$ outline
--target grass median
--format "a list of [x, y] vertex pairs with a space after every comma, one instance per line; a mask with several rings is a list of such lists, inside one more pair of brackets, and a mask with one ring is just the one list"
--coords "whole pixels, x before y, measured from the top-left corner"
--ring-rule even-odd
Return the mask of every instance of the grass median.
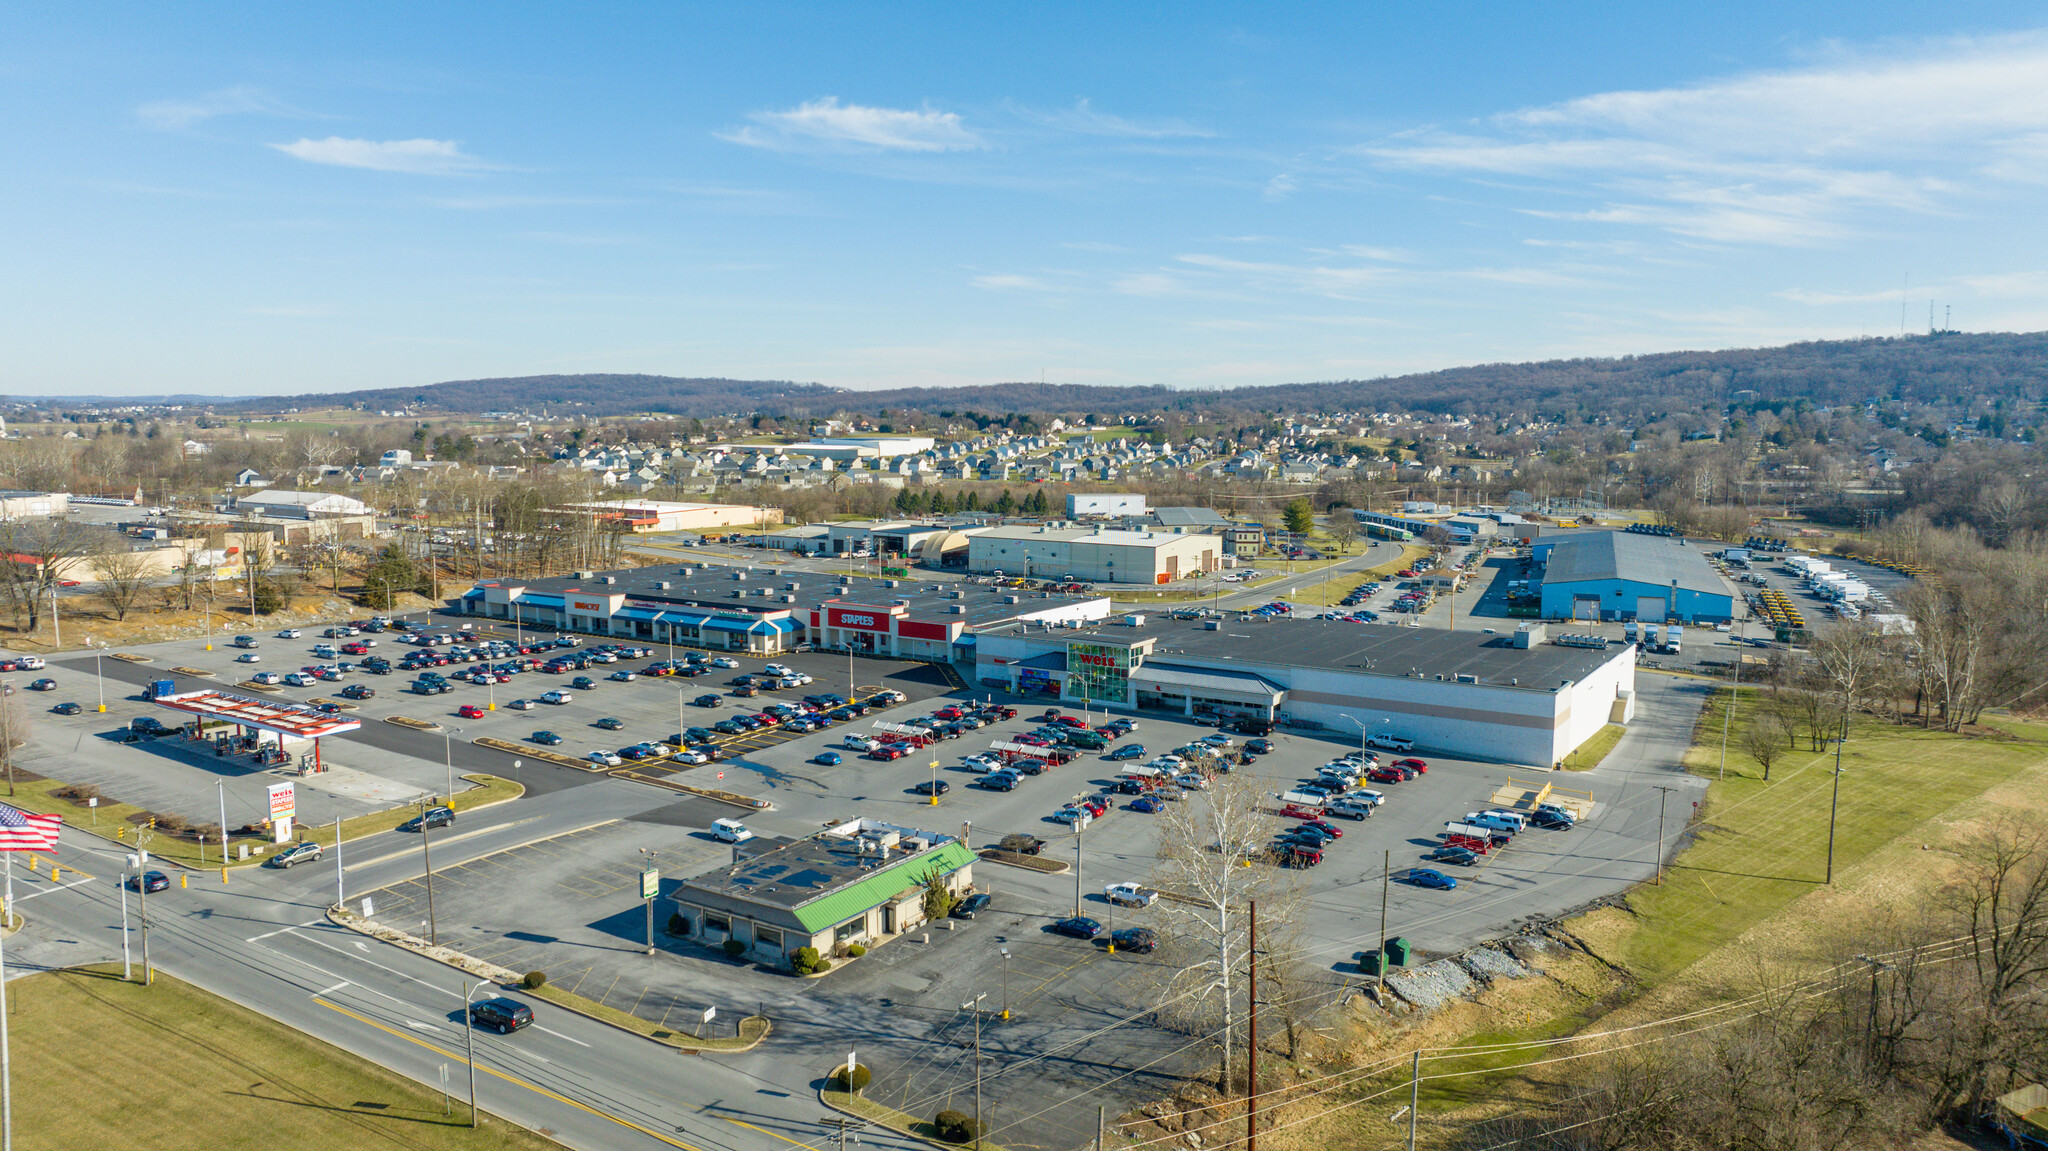
[[159, 972], [152, 987], [122, 981], [116, 965], [45, 972], [10, 982], [14, 1127], [20, 1151], [115, 1147], [202, 1151], [279, 1145], [304, 1147], [398, 1146], [430, 1150], [559, 1151], [559, 1143], [489, 1116], [471, 1131], [465, 1106], [364, 1060]]
[[[199, 842], [137, 826], [133, 818], [149, 815], [146, 808], [102, 798], [97, 808], [87, 808], [82, 802], [59, 797], [57, 793], [70, 785], [54, 780], [22, 781], [12, 802], [26, 810], [61, 813], [69, 826], [89, 830], [133, 846], [139, 832], [146, 839], [148, 852], [156, 859], [186, 867], [219, 867], [223, 860], [218, 842]], [[523, 795], [523, 785], [491, 775], [476, 774], [459, 777], [473, 786], [444, 801], [457, 813]], [[418, 813], [416, 805], [357, 816], [343, 821], [341, 838], [345, 841], [389, 831]], [[336, 842], [335, 826], [332, 822], [314, 826], [300, 825], [296, 838], [332, 848]], [[258, 841], [243, 836], [235, 845]]]
[[1598, 767], [1626, 733], [1626, 728], [1619, 724], [1608, 724], [1560, 762], [1566, 771], [1587, 771]]
[[593, 1018], [679, 1048], [707, 1051], [740, 1051], [750, 1049], [761, 1041], [771, 1030], [770, 1020], [758, 1015], [745, 1017], [740, 1022], [738, 1036], [707, 1036], [700, 1038], [687, 1029], [663, 1027], [653, 1022], [607, 1006], [551, 984], [545, 984], [537, 988], [521, 988], [522, 992], [555, 1003]]
[[[821, 1092], [821, 1097], [827, 1105], [870, 1121], [929, 1141], [940, 1141], [937, 1127], [928, 1119], [921, 1119], [878, 1103], [863, 1096], [828, 1089]], [[1007, 1151], [1003, 1146], [984, 1138], [977, 1143], [970, 1141], [969, 1145], [977, 1145], [984, 1151]]]

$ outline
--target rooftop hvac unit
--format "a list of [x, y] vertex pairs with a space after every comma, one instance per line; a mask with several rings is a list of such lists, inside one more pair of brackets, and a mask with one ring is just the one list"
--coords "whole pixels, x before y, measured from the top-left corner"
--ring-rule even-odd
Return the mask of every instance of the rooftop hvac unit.
[[1466, 684], [1476, 684], [1480, 681], [1477, 676], [1473, 674], [1463, 673], [1458, 673], [1455, 677], [1456, 682]]
[[964, 599], [966, 594], [964, 590], [955, 589], [949, 592], [949, 598], [957, 600]]
[[618, 577], [608, 575], [601, 578], [601, 582], [606, 585], [614, 585], [618, 583]]
[[797, 602], [798, 597], [792, 594], [785, 594], [780, 597], [782, 603], [793, 603]]
[[747, 574], [745, 569], [734, 571], [729, 577], [733, 580], [744, 580]]
[[902, 598], [897, 598], [892, 601], [894, 606], [903, 607], [909, 606], [910, 600]]
[[656, 588], [660, 590], [669, 590], [672, 584], [668, 581], [658, 581], [655, 585]]
[[587, 570], [583, 570], [575, 572], [575, 578], [582, 580], [586, 580], [594, 578], [596, 572]]
[[1201, 625], [1204, 630], [1213, 631], [1220, 630], [1220, 620], [1208, 619], [1202, 621]]
[[1013, 594], [1007, 594], [1001, 597], [1001, 602], [1005, 604], [1016, 604], [1020, 602], [1020, 597]]
[[888, 580], [885, 580], [883, 586], [887, 588], [893, 589], [899, 586], [899, 581], [892, 579]]
[[965, 615], [968, 609], [964, 604], [957, 604], [955, 605], [950, 605], [948, 610], [950, 614]]
[[784, 591], [797, 591], [800, 587], [799, 583], [793, 581], [784, 583]]
[[841, 585], [843, 586], [834, 586], [831, 590], [834, 595], [844, 595], [850, 593], [850, 587]]
[[744, 598], [746, 594], [745, 588], [735, 589], [731, 592], [732, 598]]

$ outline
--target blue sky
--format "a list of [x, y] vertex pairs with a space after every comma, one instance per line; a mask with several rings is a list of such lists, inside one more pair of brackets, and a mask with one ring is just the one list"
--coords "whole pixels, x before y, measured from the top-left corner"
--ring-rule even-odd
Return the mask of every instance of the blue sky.
[[1930, 297], [1965, 330], [2048, 328], [2043, 205], [2048, 178], [2048, 30], [2034, 5], [1818, 4], [354, 5], [346, 22], [281, 5], [20, 5], [0, 25], [0, 193], [11, 273], [0, 281], [0, 388], [13, 394], [256, 393], [411, 385], [453, 378], [592, 370], [793, 379], [859, 388], [1020, 380], [1222, 386], [1373, 376], [1476, 362], [1751, 345], [1896, 332], [1925, 328]]

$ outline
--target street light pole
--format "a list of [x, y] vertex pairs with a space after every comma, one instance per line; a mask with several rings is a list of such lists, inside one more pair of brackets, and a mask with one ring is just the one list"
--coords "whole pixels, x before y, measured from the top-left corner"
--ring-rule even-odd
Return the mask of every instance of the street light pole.
[[1003, 1009], [1001, 1017], [1006, 1021], [1010, 1018], [1008, 977], [1011, 954], [1006, 946], [999, 950], [1004, 963], [1003, 972]]
[[[970, 1002], [963, 1004], [962, 1011], [973, 1011], [975, 1024], [974, 1037], [974, 1099], [975, 1143], [976, 1151], [981, 1150], [982, 1116], [981, 1085], [981, 1015], [980, 1004], [986, 993], [979, 993]], [[849, 1071], [849, 1087], [851, 1084], [851, 1075]]]
[[465, 995], [465, 1036], [469, 1081], [470, 1105], [471, 1110], [470, 1125], [474, 1130], [478, 1124], [478, 1115], [473, 1034], [473, 1022], [470, 1011], [471, 1002], [476, 990], [489, 986], [491, 981], [481, 981], [468, 989]]
[[102, 658], [106, 643], [94, 644], [95, 667], [98, 691], [98, 712], [102, 714], [106, 712]]
[[462, 733], [462, 727], [444, 728], [444, 762], [447, 772], [447, 788], [444, 800], [452, 800], [453, 792], [452, 757], [452, 735]]
[[420, 832], [422, 839], [423, 862], [429, 914], [430, 944], [438, 945], [438, 932], [433, 893], [429, 838], [430, 834], [426, 818], [426, 796], [422, 795], [420, 799]]
[[1836, 820], [1838, 808], [1839, 784], [1842, 771], [1841, 764], [1842, 746], [1846, 741], [1846, 733], [1838, 737], [1831, 793], [1827, 864], [1825, 884], [1831, 885], [1836, 834]]

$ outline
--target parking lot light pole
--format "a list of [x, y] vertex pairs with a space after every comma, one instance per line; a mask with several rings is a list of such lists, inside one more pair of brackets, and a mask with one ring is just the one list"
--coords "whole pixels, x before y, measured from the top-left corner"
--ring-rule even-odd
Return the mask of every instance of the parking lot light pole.
[[999, 950], [1003, 961], [1003, 1006], [1001, 1017], [1006, 1021], [1010, 1018], [1009, 997], [1009, 966], [1011, 954], [1006, 946]]
[[1075, 916], [1079, 917], [1082, 913], [1082, 871], [1083, 835], [1084, 829], [1078, 818], [1075, 823], [1076, 856], [1075, 865], [1076, 891]]
[[[107, 709], [105, 702], [104, 685], [104, 679], [102, 667], [102, 657], [107, 644], [103, 643], [93, 644], [96, 678], [98, 682], [98, 712], [104, 714]], [[92, 642], [88, 636], [88, 644]]]
[[447, 789], [444, 802], [452, 800], [453, 792], [452, 757], [452, 735], [461, 734], [463, 729], [459, 727], [444, 728], [444, 764], [447, 770]]
[[422, 841], [423, 863], [429, 914], [429, 936], [430, 944], [437, 945], [438, 941], [437, 919], [434, 906], [429, 838], [430, 834], [426, 818], [426, 796], [422, 795], [420, 799], [420, 832]]
[[478, 1124], [478, 1115], [473, 1034], [473, 1022], [470, 1011], [471, 1000], [477, 990], [492, 985], [487, 979], [478, 983], [468, 989], [465, 995], [465, 1037], [469, 1078], [470, 1105], [471, 1109], [470, 1126], [474, 1129]]
[[931, 763], [931, 778], [932, 782], [930, 800], [930, 806], [937, 806], [939, 801], [936, 773], [940, 765], [940, 760], [934, 759]]
[[[986, 993], [979, 993], [970, 1001], [962, 1006], [962, 1011], [973, 1011], [975, 1021], [974, 1046], [975, 1147], [977, 1151], [981, 1149], [982, 1114], [981, 1101], [981, 1028], [982, 1014], [980, 1005]], [[851, 1070], [849, 1070], [849, 1088], [852, 1082]]]

